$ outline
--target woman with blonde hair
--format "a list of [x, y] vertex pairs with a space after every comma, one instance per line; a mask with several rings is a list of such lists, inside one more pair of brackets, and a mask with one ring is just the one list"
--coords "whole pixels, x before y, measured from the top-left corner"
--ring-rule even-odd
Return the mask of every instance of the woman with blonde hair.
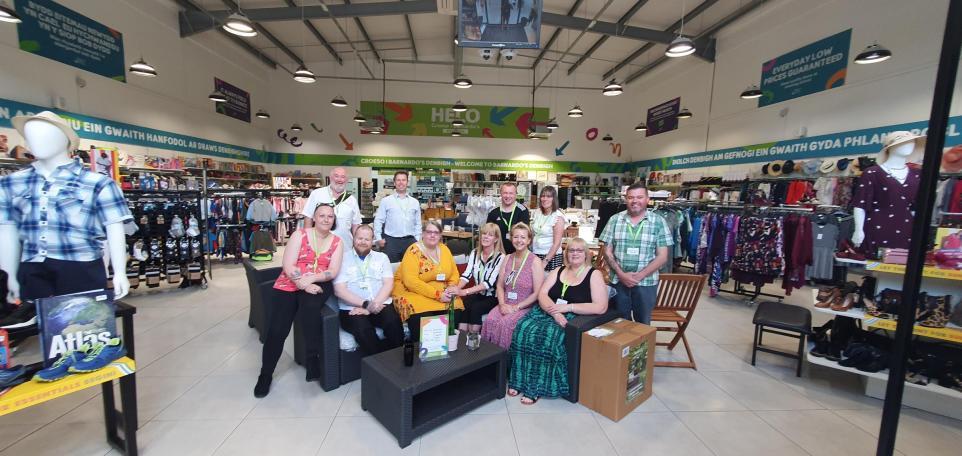
[[522, 222], [512, 226], [510, 236], [515, 252], [503, 259], [496, 292], [498, 304], [487, 315], [482, 327], [481, 338], [507, 349], [510, 345], [515, 327], [520, 319], [525, 316], [537, 300], [537, 293], [544, 279], [543, 266], [539, 258], [528, 250], [532, 235], [530, 227]]
[[[459, 327], [462, 332], [479, 333], [482, 325], [482, 317], [499, 304], [496, 295], [497, 281], [504, 256], [504, 249], [501, 241], [502, 237], [499, 227], [493, 223], [486, 223], [480, 227], [478, 245], [469, 255], [465, 271], [461, 274], [458, 295], [463, 298], [465, 307]], [[463, 288], [472, 281], [475, 285], [468, 288]]]

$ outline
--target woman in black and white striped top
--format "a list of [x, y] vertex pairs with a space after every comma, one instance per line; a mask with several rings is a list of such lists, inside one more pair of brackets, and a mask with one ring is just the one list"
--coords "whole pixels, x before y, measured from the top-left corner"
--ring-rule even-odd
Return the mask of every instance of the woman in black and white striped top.
[[[495, 223], [487, 223], [479, 228], [479, 240], [477, 248], [472, 250], [468, 258], [467, 266], [460, 280], [458, 295], [462, 297], [465, 307], [459, 326], [461, 332], [479, 333], [482, 325], [482, 317], [492, 310], [498, 303], [496, 295], [496, 285], [504, 256], [501, 230]], [[466, 288], [465, 286], [472, 281], [476, 285]]]

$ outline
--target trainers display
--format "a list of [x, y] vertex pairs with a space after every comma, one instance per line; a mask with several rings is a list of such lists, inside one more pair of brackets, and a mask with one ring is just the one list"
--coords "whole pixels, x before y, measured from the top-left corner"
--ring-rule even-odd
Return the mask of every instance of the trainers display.
[[112, 362], [126, 355], [126, 350], [120, 338], [113, 338], [105, 344], [98, 344], [88, 351], [86, 357], [78, 361], [68, 368], [68, 371], [72, 373], [87, 373], [96, 371], [105, 367]]
[[61, 356], [54, 364], [47, 368], [39, 371], [34, 375], [33, 380], [40, 382], [53, 382], [61, 379], [67, 377], [70, 373], [69, 369], [79, 361], [83, 360], [89, 350], [89, 345], [84, 344], [77, 350], [69, 352]]
[[27, 371], [23, 364], [6, 369], [0, 370], [0, 389], [6, 389], [20, 384], [24, 382], [28, 379], [26, 375]]
[[37, 318], [36, 313], [36, 307], [33, 302], [24, 301], [24, 302], [0, 322], [0, 328], [7, 329], [22, 328], [37, 324], [36, 323]]

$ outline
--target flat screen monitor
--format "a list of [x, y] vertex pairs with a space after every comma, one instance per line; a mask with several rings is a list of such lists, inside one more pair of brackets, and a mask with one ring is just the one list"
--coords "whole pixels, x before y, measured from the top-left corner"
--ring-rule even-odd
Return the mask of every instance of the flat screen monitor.
[[491, 47], [508, 48], [532, 48], [536, 49], [540, 47], [540, 39], [542, 0], [459, 0], [458, 30], [459, 46], [466, 47], [487, 48]]

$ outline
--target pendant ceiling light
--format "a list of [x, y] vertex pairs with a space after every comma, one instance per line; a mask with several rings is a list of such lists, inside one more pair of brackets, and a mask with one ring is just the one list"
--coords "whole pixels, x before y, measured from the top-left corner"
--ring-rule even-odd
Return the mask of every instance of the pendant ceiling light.
[[886, 48], [881, 46], [877, 42], [867, 47], [860, 53], [856, 57], [854, 61], [857, 64], [869, 64], [881, 62], [887, 60], [892, 57], [891, 51]]
[[610, 134], [606, 134], [602, 139], [604, 141], [612, 141], [613, 139], [613, 138]]
[[610, 82], [603, 88], [603, 95], [608, 96], [615, 96], [619, 95], [623, 93], [623, 88], [620, 84], [619, 85], [613, 77]]
[[671, 42], [665, 52], [665, 56], [672, 58], [682, 57], [690, 55], [694, 53], [696, 49], [692, 40], [683, 34], [684, 30], [685, 2], [683, 0], [682, 5], [681, 23], [678, 36]]
[[298, 123], [294, 123], [290, 128], [291, 131], [302, 131], [303, 129]]
[[316, 77], [314, 73], [308, 69], [302, 64], [296, 70], [293, 75], [293, 79], [298, 82], [303, 83], [312, 83], [316, 82]]
[[136, 61], [129, 67], [128, 71], [133, 74], [146, 77], [155, 77], [158, 75], [156, 69], [150, 65], [142, 57]]
[[356, 111], [356, 115], [352, 119], [357, 123], [362, 123], [366, 122], [366, 118], [360, 111]]
[[763, 94], [761, 90], [760, 90], [758, 86], [753, 84], [748, 87], [741, 93], [740, 97], [743, 99], [753, 99], [760, 98]]
[[234, 35], [245, 37], [252, 37], [257, 36], [258, 33], [254, 27], [253, 22], [248, 19], [238, 8], [238, 11], [230, 15], [224, 22], [222, 28], [226, 31]]
[[461, 74], [459, 77], [454, 80], [454, 87], [464, 89], [472, 87], [473, 83], [470, 79]]
[[210, 94], [208, 98], [212, 101], [217, 102], [226, 102], [227, 100], [227, 96], [222, 92], [218, 90], [215, 90]]
[[451, 136], [454, 137], [458, 137], [462, 136], [461, 132], [457, 130], [455, 130], [451, 132]]
[[639, 123], [634, 129], [635, 131], [640, 132], [644, 132], [648, 129], [647, 128], [646, 124], [642, 122], [643, 123]]
[[23, 22], [19, 16], [16, 12], [14, 8], [10, 7], [6, 1], [0, 1], [0, 22], [13, 23], [15, 24]]
[[455, 112], [464, 112], [467, 110], [467, 106], [463, 104], [461, 100], [459, 100], [456, 104], [452, 106], [452, 110]]
[[460, 127], [464, 126], [464, 121], [460, 119], [454, 119], [456, 120], [452, 121], [452, 126], [455, 127]]
[[553, 131], [559, 128], [559, 125], [553, 117], [546, 125], [546, 129]]
[[334, 98], [330, 102], [332, 106], [339, 107], [345, 107], [349, 105], [347, 103], [342, 96], [339, 95]]
[[270, 115], [266, 110], [262, 109], [261, 109], [256, 112], [255, 117], [263, 119], [270, 119]]
[[692, 117], [694, 115], [686, 108], [682, 108], [682, 110], [678, 113], [676, 117], [680, 119], [687, 119]]
[[570, 117], [574, 118], [578, 118], [583, 117], [584, 113], [580, 106], [576, 105], [568, 111], [567, 115]]

